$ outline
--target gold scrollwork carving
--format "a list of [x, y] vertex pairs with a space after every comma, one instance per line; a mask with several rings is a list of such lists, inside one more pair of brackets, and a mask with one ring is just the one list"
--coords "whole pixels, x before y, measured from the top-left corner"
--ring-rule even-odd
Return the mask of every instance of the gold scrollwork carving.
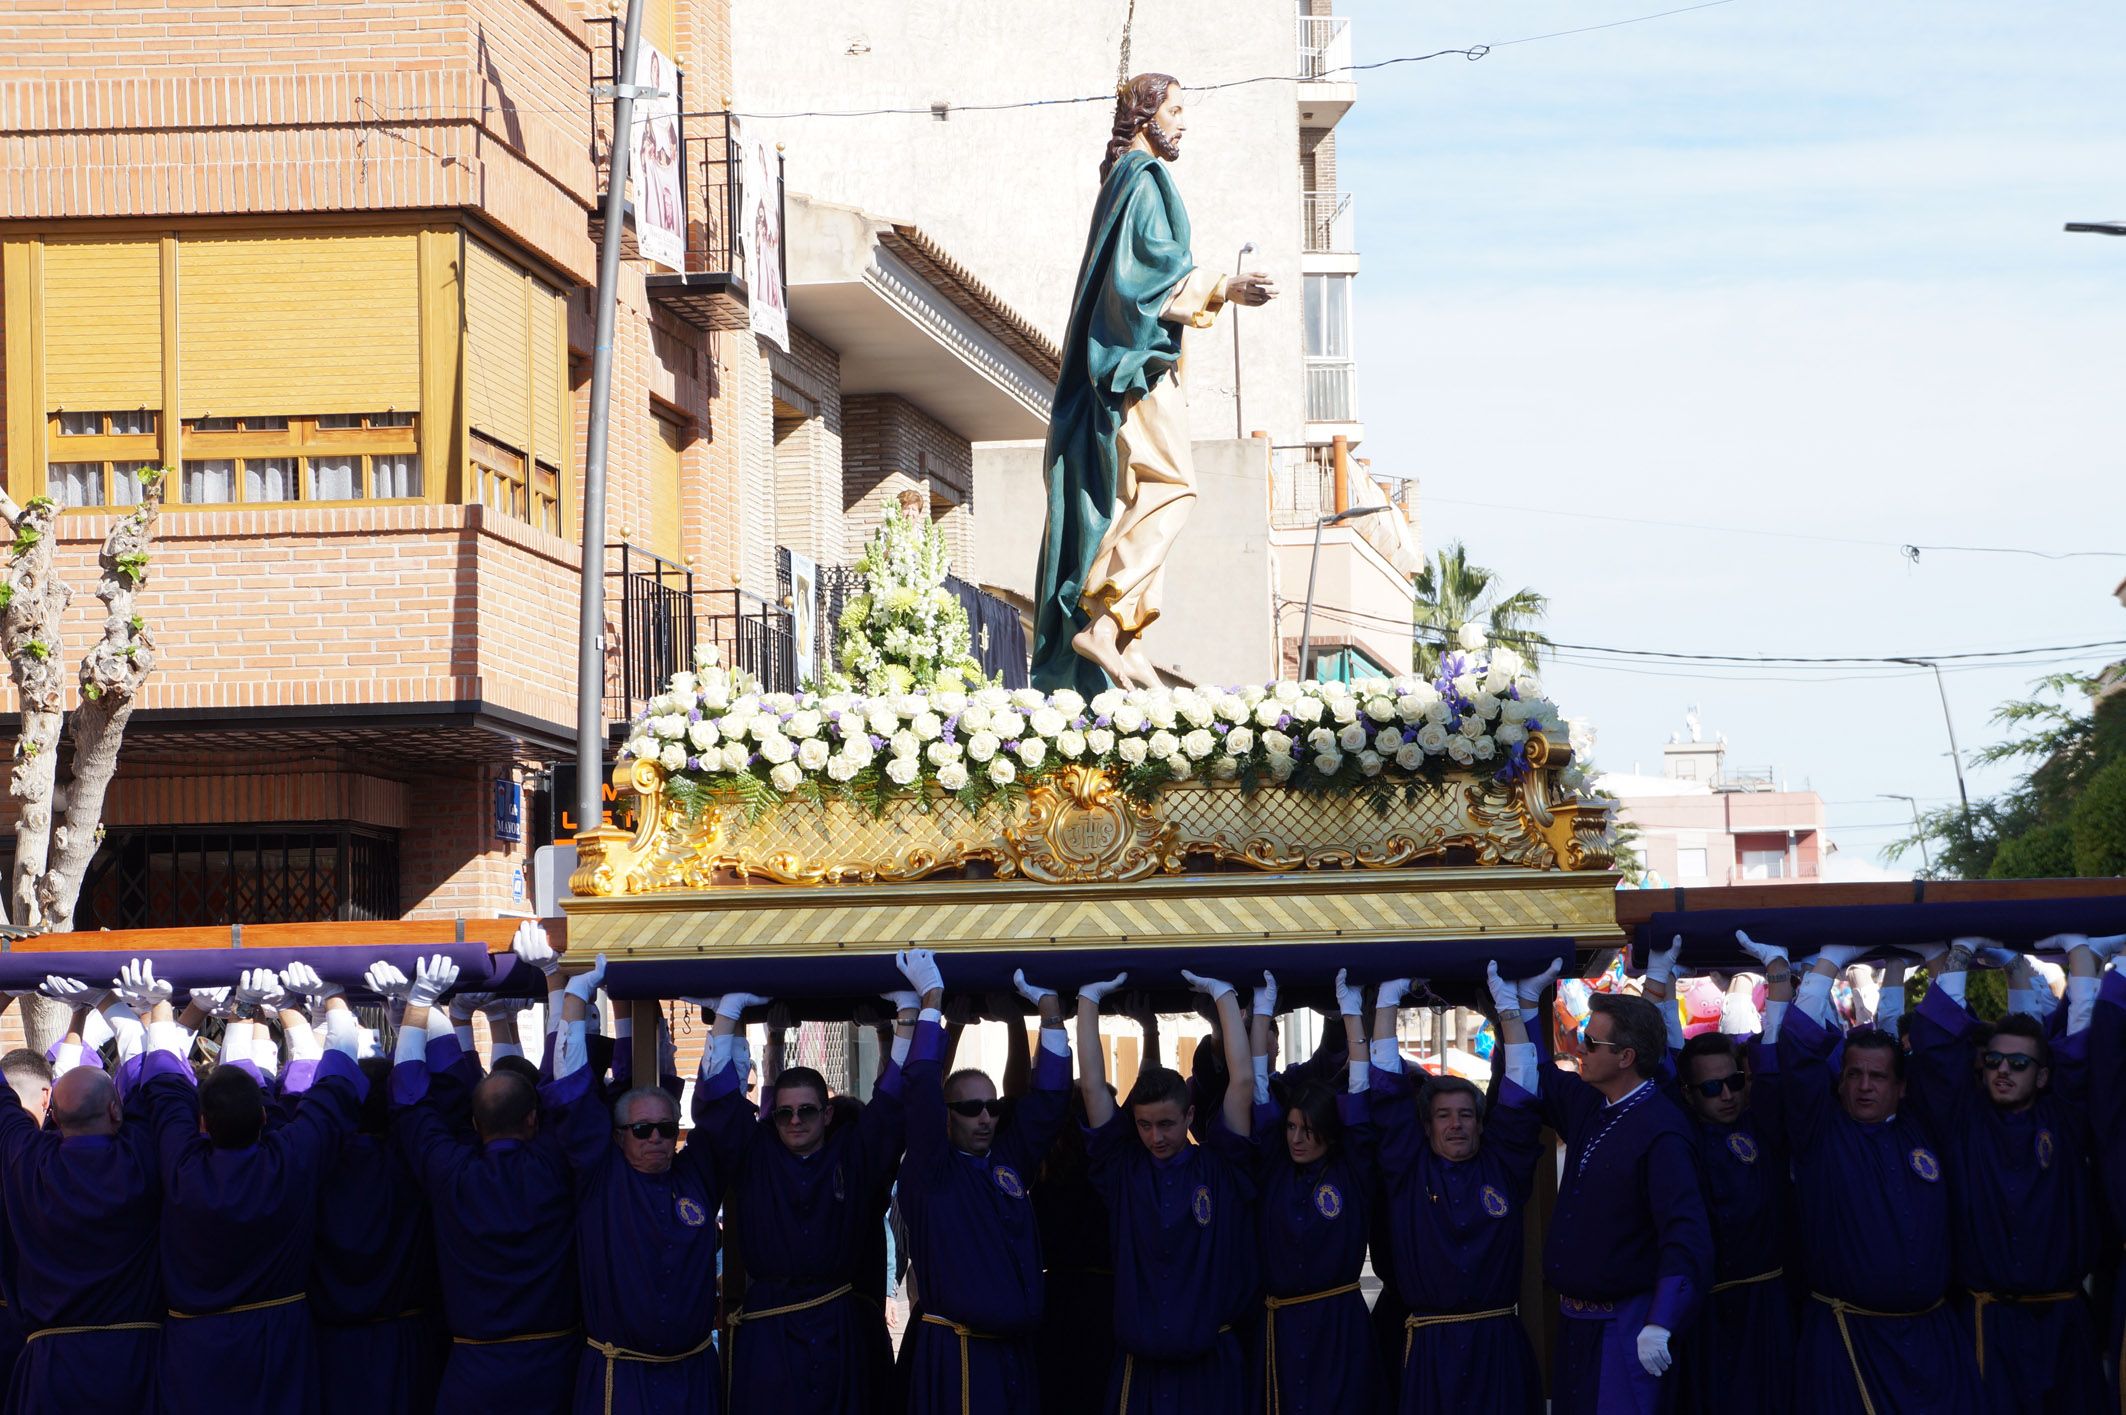
[[1122, 795], [1106, 773], [1093, 767], [1069, 766], [1038, 783], [1028, 794], [1023, 810], [1003, 831], [996, 864], [1001, 878], [1021, 877], [1045, 883], [1124, 882], [1181, 870], [1178, 830], [1152, 804], [1132, 801]]

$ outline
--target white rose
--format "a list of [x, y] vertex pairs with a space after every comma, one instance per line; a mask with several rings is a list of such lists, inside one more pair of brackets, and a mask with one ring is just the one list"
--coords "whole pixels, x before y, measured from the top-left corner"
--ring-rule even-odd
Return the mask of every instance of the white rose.
[[1323, 704], [1320, 699], [1309, 696], [1302, 696], [1290, 704], [1290, 715], [1294, 722], [1306, 724], [1319, 721], [1323, 714]]
[[1447, 702], [1442, 698], [1436, 698], [1425, 708], [1425, 717], [1428, 722], [1434, 723], [1444, 726], [1450, 715], [1450, 708]]
[[1146, 709], [1146, 717], [1156, 729], [1170, 729], [1176, 725], [1177, 717], [1175, 705], [1170, 699], [1161, 698], [1152, 702]]
[[1181, 740], [1182, 751], [1190, 760], [1201, 760], [1210, 756], [1216, 747], [1216, 740], [1210, 730], [1199, 728], [1185, 734]]
[[1016, 768], [1008, 757], [1000, 755], [990, 761], [987, 771], [990, 780], [998, 785], [1009, 784], [1016, 778]]
[[1485, 726], [1481, 719], [1471, 712], [1464, 715], [1461, 719], [1457, 730], [1460, 735], [1472, 738], [1484, 734]]
[[1435, 755], [1447, 750], [1448, 735], [1443, 725], [1436, 722], [1427, 722], [1418, 732], [1417, 743], [1426, 753]]
[[1473, 762], [1475, 754], [1469, 738], [1459, 735], [1449, 737], [1447, 744], [1447, 754], [1455, 764], [1466, 766]]
[[941, 734], [943, 725], [942, 720], [936, 712], [925, 710], [914, 715], [910, 722], [909, 729], [921, 740], [925, 742], [935, 741]]
[[1395, 716], [1395, 705], [1392, 700], [1385, 696], [1375, 696], [1365, 699], [1364, 710], [1366, 715], [1374, 721], [1383, 723], [1393, 720]]
[[1029, 687], [1012, 690], [1011, 701], [1013, 705], [1022, 710], [1029, 710], [1044, 705], [1047, 701], [1046, 695], [1039, 689]]
[[941, 717], [949, 718], [963, 712], [968, 700], [964, 693], [953, 691], [934, 693], [929, 699], [930, 709]]
[[1021, 760], [1028, 769], [1038, 768], [1046, 758], [1047, 744], [1041, 737], [1027, 737], [1020, 740], [1018, 754]]
[[1463, 650], [1473, 653], [1487, 647], [1488, 635], [1483, 625], [1472, 621], [1464, 624], [1457, 630], [1456, 641]]
[[1272, 692], [1276, 699], [1289, 705], [1299, 700], [1304, 691], [1299, 683], [1288, 680], [1282, 680], [1274, 685]]
[[1336, 742], [1339, 749], [1345, 752], [1355, 752], [1365, 748], [1370, 739], [1370, 734], [1364, 725], [1353, 722], [1344, 726], [1336, 735]]
[[874, 701], [866, 708], [865, 717], [867, 726], [871, 733], [882, 736], [889, 736], [895, 732], [899, 725], [898, 716], [887, 702]]
[[1117, 731], [1124, 734], [1135, 733], [1143, 726], [1145, 719], [1142, 709], [1133, 703], [1125, 702], [1118, 706], [1111, 715], [1112, 724]]
[[1518, 678], [1524, 673], [1526, 664], [1521, 654], [1509, 647], [1500, 646], [1492, 651], [1489, 661], [1490, 669], [1495, 673], [1503, 673], [1509, 678]]
[[948, 791], [957, 792], [966, 786], [968, 779], [968, 770], [963, 762], [953, 761], [941, 765], [938, 769], [936, 778], [940, 787]]
[[1515, 689], [1520, 698], [1532, 701], [1541, 699], [1543, 695], [1539, 681], [1533, 676], [1524, 675], [1516, 678]]
[[797, 747], [796, 763], [807, 772], [817, 772], [825, 766], [830, 754], [830, 748], [825, 741], [815, 738], [803, 742]]
[[719, 733], [713, 723], [704, 720], [690, 724], [687, 730], [687, 737], [692, 746], [700, 751], [719, 744]]
[[672, 743], [664, 746], [658, 754], [658, 762], [668, 772], [676, 772], [683, 769], [688, 754], [678, 743]]
[[648, 701], [644, 706], [645, 714], [652, 717], [660, 717], [670, 714], [673, 710], [675, 705], [671, 694], [659, 694]]
[[786, 693], [764, 694], [760, 700], [764, 710], [777, 715], [794, 710], [797, 704], [796, 696]]
[[913, 759], [919, 756], [921, 749], [921, 742], [913, 731], [905, 728], [893, 733], [889, 743], [893, 757]]
[[803, 777], [802, 771], [794, 761], [786, 761], [772, 768], [769, 778], [770, 783], [776, 790], [787, 793], [795, 789]]
[[1228, 781], [1236, 779], [1239, 773], [1240, 764], [1233, 756], [1221, 756], [1213, 763], [1213, 776], [1215, 780]]
[[1286, 712], [1285, 704], [1275, 698], [1267, 698], [1256, 705], [1253, 715], [1253, 719], [1257, 725], [1266, 728], [1274, 728]]
[[925, 756], [933, 766], [941, 767], [948, 762], [959, 759], [963, 752], [963, 748], [958, 743], [932, 742], [925, 750]]
[[1110, 729], [1097, 727], [1088, 730], [1085, 736], [1087, 749], [1097, 756], [1104, 756], [1115, 750], [1116, 734]]
[[1360, 751], [1357, 757], [1362, 774], [1369, 777], [1378, 775], [1382, 769], [1383, 759], [1380, 754], [1371, 750]]
[[1152, 755], [1163, 759], [1177, 754], [1180, 749], [1179, 738], [1170, 731], [1160, 730], [1151, 734], [1148, 744], [1149, 751]]
[[859, 769], [866, 767], [874, 760], [875, 753], [867, 737], [858, 737], [846, 743], [842, 750], [844, 755]]
[[1348, 697], [1337, 697], [1329, 701], [1329, 710], [1333, 720], [1339, 724], [1349, 724], [1355, 722], [1359, 710], [1356, 701]]
[[1225, 739], [1225, 747], [1228, 752], [1237, 756], [1244, 756], [1252, 751], [1255, 739], [1252, 729], [1245, 727], [1236, 727], [1229, 732]]
[[1028, 719], [1033, 732], [1043, 738], [1053, 739], [1068, 727], [1068, 719], [1060, 712], [1052, 708], [1042, 707], [1034, 711]]
[[1524, 723], [1530, 717], [1530, 708], [1527, 702], [1515, 699], [1506, 699], [1501, 704], [1500, 719], [1503, 723], [1514, 724]]
[[1424, 704], [1415, 694], [1403, 694], [1396, 701], [1396, 711], [1398, 719], [1407, 724], [1416, 722], [1423, 716]]
[[1398, 767], [1407, 771], [1414, 771], [1422, 766], [1425, 754], [1424, 750], [1419, 743], [1413, 742], [1402, 745], [1395, 753], [1395, 760]]
[[1075, 759], [1083, 755], [1088, 745], [1087, 735], [1074, 729], [1066, 728], [1057, 734], [1056, 745], [1059, 754], [1066, 759]]
[[1477, 761], [1491, 761], [1497, 754], [1496, 742], [1490, 735], [1471, 739], [1472, 750]]
[[1249, 717], [1249, 704], [1241, 695], [1233, 693], [1219, 695], [1215, 709], [1218, 717], [1229, 724], [1239, 724], [1247, 721]]
[[1124, 695], [1120, 690], [1111, 688], [1094, 696], [1088, 705], [1095, 716], [1114, 716], [1125, 700]]
[[702, 642], [697, 644], [693, 652], [693, 662], [697, 672], [703, 672], [715, 668], [720, 662], [719, 650], [713, 642]]
[[888, 779], [895, 785], [905, 787], [915, 783], [920, 771], [920, 761], [912, 756], [896, 756], [888, 761], [885, 769]]
[[1192, 695], [1177, 702], [1177, 709], [1182, 719], [1191, 727], [1204, 728], [1215, 720], [1216, 708], [1211, 702], [1200, 695]]
[[1166, 764], [1174, 779], [1181, 780], [1190, 779], [1194, 768], [1185, 756], [1177, 754], [1166, 759]]
[[1306, 734], [1307, 746], [1313, 751], [1319, 753], [1336, 751], [1338, 744], [1337, 734], [1334, 729], [1327, 727], [1317, 727]]
[[625, 755], [636, 760], [659, 760], [660, 746], [652, 736], [644, 734], [632, 737], [628, 740], [623, 750]]
[[1322, 775], [1335, 775], [1341, 768], [1344, 758], [1338, 753], [1321, 753], [1312, 758], [1315, 771]]
[[964, 732], [979, 732], [987, 729], [990, 724], [990, 711], [983, 705], [976, 701], [966, 706], [959, 715], [959, 729]]
[[1062, 689], [1054, 693], [1049, 700], [1050, 707], [1067, 718], [1073, 718], [1083, 712], [1086, 706], [1086, 700], [1074, 690]]
[[1487, 719], [1495, 719], [1499, 716], [1501, 701], [1497, 695], [1488, 691], [1479, 691], [1472, 700], [1472, 706], [1478, 715]]
[[810, 738], [817, 735], [821, 726], [821, 716], [817, 711], [808, 709], [794, 713], [784, 729], [786, 735], [800, 739]]
[[1392, 728], [1383, 728], [1372, 735], [1373, 748], [1384, 755], [1391, 756], [1402, 746], [1402, 736], [1399, 730]]
[[705, 711], [722, 711], [729, 703], [729, 692], [727, 686], [719, 681], [712, 681], [702, 688], [699, 695], [699, 701]]
[[974, 694], [975, 700], [990, 711], [992, 715], [1010, 706], [1012, 701], [1012, 693], [999, 687], [991, 686], [982, 688]]
[[772, 764], [788, 763], [794, 755], [795, 750], [791, 742], [779, 733], [771, 733], [760, 741], [758, 750], [762, 759]]
[[1267, 753], [1273, 758], [1292, 755], [1293, 738], [1282, 732], [1271, 728], [1262, 733], [1262, 743]]
[[992, 715], [990, 730], [1002, 739], [1010, 740], [1020, 737], [1025, 732], [1025, 720], [1021, 714], [1009, 710]]
[[852, 780], [857, 771], [855, 764], [843, 753], [835, 753], [827, 762], [825, 770], [827, 777], [837, 782], [847, 782]]
[[724, 771], [734, 773], [743, 771], [747, 768], [749, 753], [743, 743], [727, 741], [722, 747], [721, 762]]
[[995, 733], [986, 730], [977, 732], [967, 741], [967, 755], [976, 762], [986, 762], [995, 757], [1001, 745], [1000, 740]]
[[763, 741], [771, 735], [780, 736], [779, 723], [775, 717], [762, 713], [746, 720], [745, 732], [757, 741]]
[[1566, 725], [1568, 742], [1575, 756], [1583, 760], [1591, 757], [1595, 750], [1597, 734], [1591, 720], [1585, 717], [1569, 719]]
[[677, 697], [689, 697], [695, 694], [697, 687], [697, 679], [695, 673], [682, 671], [672, 675], [668, 685], [668, 690], [671, 695]]
[[1527, 741], [1528, 733], [1525, 727], [1513, 722], [1509, 721], [1500, 724], [1495, 730], [1493, 735], [1499, 744], [1508, 747]]
[[1481, 684], [1474, 674], [1464, 672], [1453, 678], [1451, 685], [1456, 696], [1465, 701], [1474, 697], [1481, 689]]
[[1120, 740], [1117, 747], [1119, 757], [1125, 764], [1133, 767], [1142, 764], [1148, 755], [1145, 740], [1139, 737], [1127, 737]]

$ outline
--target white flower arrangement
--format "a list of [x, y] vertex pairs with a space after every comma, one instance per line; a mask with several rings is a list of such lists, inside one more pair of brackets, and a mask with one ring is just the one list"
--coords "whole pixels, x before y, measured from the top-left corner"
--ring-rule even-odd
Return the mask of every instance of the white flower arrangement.
[[[1093, 697], [985, 687], [789, 695], [763, 694], [747, 675], [718, 667], [714, 650], [705, 648], [633, 724], [624, 755], [662, 766], [676, 801], [703, 802], [717, 793], [736, 794], [756, 813], [783, 797], [835, 795], [883, 808], [893, 795], [943, 791], [976, 809], [1068, 766], [1102, 767], [1134, 793], [1193, 778], [1370, 794], [1451, 770], [1480, 770], [1507, 781], [1527, 772], [1526, 742], [1539, 731], [1562, 743], [1572, 729], [1518, 656], [1502, 648], [1449, 654], [1436, 681], [1371, 679], [1351, 685], [1309, 682], [1201, 689], [1109, 690]], [[1568, 770], [1563, 785], [1573, 793], [1585, 789], [1584, 774]]]

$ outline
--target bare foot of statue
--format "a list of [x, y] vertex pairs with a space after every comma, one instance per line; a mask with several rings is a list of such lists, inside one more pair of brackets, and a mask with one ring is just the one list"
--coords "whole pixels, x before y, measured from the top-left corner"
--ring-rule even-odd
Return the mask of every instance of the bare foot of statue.
[[1112, 616], [1102, 613], [1085, 629], [1078, 632], [1072, 639], [1072, 648], [1081, 657], [1099, 667], [1112, 681], [1126, 686], [1130, 684], [1130, 674], [1118, 644], [1118, 628]]
[[1157, 671], [1145, 650], [1141, 636], [1132, 638], [1122, 651], [1123, 662], [1130, 675], [1130, 686], [1150, 689], [1159, 687], [1161, 681]]

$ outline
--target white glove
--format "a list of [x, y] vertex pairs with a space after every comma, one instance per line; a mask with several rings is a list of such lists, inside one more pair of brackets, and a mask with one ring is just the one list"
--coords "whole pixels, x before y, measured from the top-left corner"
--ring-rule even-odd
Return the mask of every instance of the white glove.
[[295, 960], [280, 972], [281, 981], [288, 992], [300, 995], [319, 1005], [330, 998], [342, 994], [344, 990], [340, 984], [324, 980], [312, 966]]
[[235, 1018], [237, 1005], [233, 997], [233, 988], [226, 986], [192, 988], [189, 993], [189, 1001], [198, 1006], [210, 1016], [226, 1021]]
[[1829, 963], [1836, 969], [1842, 971], [1850, 966], [1867, 952], [1866, 948], [1859, 945], [1843, 944], [1826, 944], [1819, 950], [1817, 957], [1821, 960]]
[[122, 966], [118, 976], [113, 981], [113, 986], [126, 1005], [143, 1014], [156, 1005], [170, 1000], [174, 990], [171, 984], [154, 976], [151, 960], [135, 958]]
[[896, 954], [896, 964], [913, 989], [921, 995], [934, 991], [942, 992], [944, 987], [942, 975], [933, 951], [926, 949], [908, 949]]
[[1385, 980], [1377, 985], [1377, 1007], [1399, 1007], [1414, 985], [1414, 980], [1408, 977]]
[[1500, 975], [1496, 962], [1487, 963], [1487, 984], [1494, 1006], [1502, 1017], [1518, 1017], [1520, 1011], [1519, 990], [1516, 982], [1504, 978]]
[[98, 1007], [108, 992], [104, 989], [92, 989], [84, 980], [48, 974], [38, 990], [43, 996], [73, 1009]]
[[277, 1009], [286, 994], [276, 972], [269, 968], [244, 969], [234, 990], [234, 1000], [241, 1005]]
[[1184, 968], [1180, 974], [1190, 985], [1193, 990], [1206, 995], [1214, 1001], [1236, 993], [1235, 987], [1227, 982], [1198, 975]]
[[386, 999], [407, 1000], [413, 984], [395, 965], [379, 960], [364, 973], [364, 985]]
[[1642, 1368], [1651, 1376], [1659, 1377], [1669, 1369], [1673, 1359], [1669, 1347], [1670, 1333], [1668, 1329], [1650, 1324], [1641, 1329], [1637, 1337], [1637, 1355]]
[[1349, 983], [1347, 969], [1339, 969], [1335, 981], [1335, 992], [1340, 1016], [1361, 1016], [1364, 1011], [1364, 986]]
[[1562, 961], [1554, 961], [1541, 974], [1518, 980], [1515, 984], [1521, 1011], [1531, 1010], [1540, 1007], [1543, 992], [1552, 984], [1562, 970]]
[[1676, 965], [1684, 942], [1682, 935], [1674, 935], [1671, 945], [1665, 950], [1656, 950], [1649, 948], [1644, 975], [1647, 981], [1673, 985]]
[[716, 1002], [716, 1016], [737, 1020], [748, 1007], [767, 1005], [771, 999], [764, 996], [735, 991], [726, 993]]
[[1022, 969], [1016, 969], [1013, 976], [1014, 987], [1023, 998], [1033, 1005], [1038, 1011], [1044, 999], [1056, 998], [1057, 994], [1055, 990], [1039, 986], [1028, 981]]
[[[2100, 961], [2109, 959], [2118, 955], [2122, 949], [2126, 949], [2126, 934], [2102, 936], [2075, 936], [2075, 943], [2091, 948]], [[2052, 951], [2053, 940], [2049, 939], [2038, 945], [2038, 951]]]
[[1998, 969], [2008, 969], [2014, 967], [2024, 956], [2015, 950], [1996, 943], [1988, 943], [1974, 951], [1974, 961], [1986, 967]]
[[601, 952], [596, 957], [591, 968], [569, 980], [565, 989], [568, 995], [576, 997], [588, 1003], [603, 985], [607, 964], [606, 956]]
[[1752, 939], [1743, 931], [1738, 929], [1735, 934], [1737, 944], [1767, 969], [1776, 961], [1790, 961], [1790, 952], [1784, 945], [1759, 943]]
[[1910, 954], [1930, 969], [1934, 969], [1946, 955], [1950, 947], [1945, 941], [1933, 941], [1929, 943], [1900, 945], [1900, 951]]
[[557, 973], [560, 967], [559, 957], [548, 940], [544, 929], [534, 921], [526, 920], [520, 923], [513, 936], [511, 947], [514, 954], [527, 964], [537, 968], [550, 979]]
[[452, 995], [449, 1011], [454, 1023], [469, 1027], [474, 1015], [485, 1008], [495, 1000], [497, 994], [487, 991], [461, 991]]
[[1096, 1005], [1108, 995], [1121, 987], [1127, 980], [1129, 974], [1125, 972], [1107, 981], [1090, 983], [1080, 986], [1077, 995], [1080, 1000], [1090, 1000]]
[[461, 970], [448, 956], [439, 954], [419, 960], [415, 977], [406, 995], [408, 1007], [432, 1007], [441, 996], [456, 984]]
[[881, 993], [879, 996], [893, 1007], [896, 1013], [904, 1011], [918, 1011], [921, 1007], [921, 994], [909, 989]]
[[1272, 1017], [1276, 1014], [1278, 990], [1274, 976], [1266, 969], [1263, 974], [1263, 983], [1253, 989], [1251, 1007], [1251, 1011], [1254, 1015]]

